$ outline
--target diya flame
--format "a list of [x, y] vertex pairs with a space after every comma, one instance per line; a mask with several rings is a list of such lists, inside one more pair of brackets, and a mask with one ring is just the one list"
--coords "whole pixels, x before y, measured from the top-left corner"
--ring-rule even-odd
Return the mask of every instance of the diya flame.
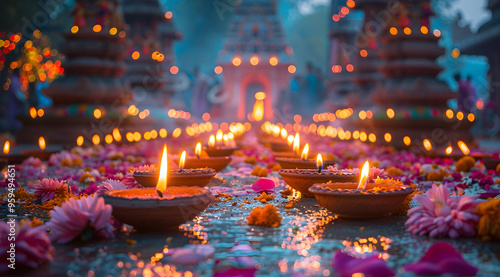
[[369, 163], [370, 162], [366, 161], [363, 166], [360, 177], [360, 180], [357, 189], [365, 189], [368, 180], [369, 172]]
[[163, 198], [163, 194], [166, 192], [167, 184], [167, 174], [168, 168], [167, 151], [167, 147], [165, 143], [161, 159], [160, 165], [159, 178], [156, 186], [156, 190], [159, 196]]

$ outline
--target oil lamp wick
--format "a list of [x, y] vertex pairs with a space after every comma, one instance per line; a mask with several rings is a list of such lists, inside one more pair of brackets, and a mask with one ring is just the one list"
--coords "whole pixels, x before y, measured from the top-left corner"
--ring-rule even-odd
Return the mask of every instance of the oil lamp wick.
[[160, 198], [163, 198], [163, 194], [160, 190], [156, 190], [156, 191]]
[[322, 173], [321, 172], [323, 168], [322, 164], [321, 166], [320, 164], [318, 167], [318, 173]]

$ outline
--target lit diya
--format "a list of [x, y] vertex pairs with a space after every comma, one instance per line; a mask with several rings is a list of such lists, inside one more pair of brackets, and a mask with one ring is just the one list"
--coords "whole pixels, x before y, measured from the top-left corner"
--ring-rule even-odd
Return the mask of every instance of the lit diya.
[[[204, 151], [211, 157], [221, 157], [228, 156], [232, 155], [234, 151], [240, 149], [236, 145], [234, 141], [234, 133], [225, 134], [223, 135], [221, 130], [218, 130], [217, 134], [217, 138], [213, 135], [209, 136], [208, 147], [204, 147]], [[224, 141], [222, 145], [218, 142]]]
[[[308, 159], [309, 153], [309, 144], [306, 144], [300, 156], [300, 158], [288, 158], [284, 157], [276, 158], [276, 160], [280, 165], [282, 169], [315, 169], [316, 167], [316, 161], [311, 159], [311, 160]], [[334, 165], [335, 164], [335, 160], [328, 160], [324, 161], [324, 166]]]
[[41, 160], [49, 160], [50, 156], [54, 153], [56, 153], [56, 151], [52, 151], [46, 150], [46, 142], [43, 136], [41, 136], [38, 141], [39, 145], [39, 150], [34, 150], [36, 149], [30, 150], [24, 150], [20, 153], [27, 156], [32, 156], [40, 159]]
[[483, 153], [476, 151], [471, 151], [468, 147], [464, 142], [459, 140], [457, 144], [460, 151], [456, 151], [451, 145], [447, 147], [444, 151], [437, 151], [437, 157], [449, 157], [455, 159], [453, 160], [458, 160], [465, 156], [470, 156], [474, 158], [483, 160], [483, 163], [486, 168], [495, 170], [498, 164], [500, 164], [500, 158], [498, 154], [495, 155]]
[[342, 217], [349, 218], [373, 218], [386, 216], [398, 209], [409, 194], [413, 192], [411, 186], [405, 185], [399, 180], [377, 178], [374, 182], [368, 183], [369, 168], [369, 164], [367, 161], [363, 167], [359, 182], [339, 183], [330, 183], [316, 184], [309, 188], [309, 192], [314, 194], [321, 206]]
[[9, 140], [8, 140], [4, 142], [3, 151], [3, 155], [0, 155], [0, 169], [4, 168], [5, 167], [9, 164], [20, 164], [26, 159], [30, 157], [28, 155], [11, 153], [11, 145]]
[[277, 152], [290, 152], [292, 149], [292, 145], [294, 138], [293, 136], [288, 136], [288, 134], [287, 130], [283, 128], [280, 132], [281, 137], [283, 141], [274, 141], [270, 143], [271, 150]]
[[112, 214], [118, 220], [124, 223], [131, 225], [138, 230], [145, 231], [160, 231], [177, 230], [179, 225], [193, 219], [203, 211], [214, 199], [213, 195], [206, 188], [196, 187], [167, 187], [168, 164], [167, 157], [167, 149], [165, 144], [161, 160], [159, 177], [155, 188], [142, 188], [108, 191], [103, 195], [105, 202], [113, 207]]
[[[190, 158], [187, 157], [185, 161], [184, 168], [188, 169], [211, 168], [218, 172], [222, 171], [222, 170], [228, 166], [232, 159], [226, 156], [222, 157], [202, 157], [202, 149], [201, 144], [202, 143], [198, 142], [195, 148], [195, 153], [196, 157]], [[180, 163], [180, 160], [173, 160], [178, 164]]]
[[321, 154], [318, 153], [316, 163], [316, 170], [310, 169], [281, 169], [279, 173], [282, 177], [285, 183], [286, 183], [291, 187], [301, 192], [303, 196], [311, 197], [314, 195], [307, 190], [316, 183], [338, 182], [336, 183], [347, 182], [352, 182], [357, 180], [358, 176], [354, 174], [346, 172], [326, 170], [323, 170], [323, 162]]
[[271, 153], [274, 157], [279, 158], [295, 158], [300, 156], [300, 136], [297, 132], [294, 137], [290, 136], [287, 139], [287, 150], [285, 151], [279, 151], [275, 149], [273, 149], [273, 145], [271, 142], [271, 149], [276, 152]]
[[[192, 186], [203, 187], [207, 186], [216, 174], [215, 170], [211, 168], [199, 169], [184, 169], [184, 167], [186, 156], [186, 151], [183, 151], [180, 158], [179, 166], [179, 170], [170, 170], [167, 178], [167, 182], [169, 186], [186, 186], [190, 187]], [[137, 181], [140, 184], [145, 187], [155, 187], [158, 181], [159, 175], [158, 171], [134, 171], [133, 176]]]

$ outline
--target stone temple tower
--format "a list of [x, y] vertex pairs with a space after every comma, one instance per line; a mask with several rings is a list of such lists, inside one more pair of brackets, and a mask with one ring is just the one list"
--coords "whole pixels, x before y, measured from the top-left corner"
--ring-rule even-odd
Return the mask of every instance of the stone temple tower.
[[258, 92], [265, 92], [264, 107], [264, 118], [269, 119], [273, 117], [273, 111], [283, 102], [287, 95], [291, 73], [295, 72], [295, 67], [292, 60], [293, 50], [286, 42], [281, 23], [276, 12], [276, 0], [242, 0], [235, 8], [235, 13], [229, 26], [223, 48], [220, 52], [217, 63], [222, 69], [224, 82], [222, 91], [217, 94], [208, 96], [213, 105], [212, 115], [217, 117], [217, 111], [222, 111], [226, 115], [233, 115], [239, 120], [247, 118], [251, 113], [256, 99], [254, 95]]
[[172, 50], [173, 46], [173, 41], [180, 38], [180, 34], [176, 32], [172, 17], [173, 13], [170, 11], [163, 12], [158, 0], [123, 0], [123, 11], [126, 23], [129, 27], [127, 34], [127, 55], [125, 61], [127, 64], [128, 69], [125, 76], [130, 82], [137, 104], [144, 106], [152, 106], [165, 105], [173, 92], [173, 83], [175, 83], [175, 75], [178, 71], [170, 69], [175, 61], [174, 55]]

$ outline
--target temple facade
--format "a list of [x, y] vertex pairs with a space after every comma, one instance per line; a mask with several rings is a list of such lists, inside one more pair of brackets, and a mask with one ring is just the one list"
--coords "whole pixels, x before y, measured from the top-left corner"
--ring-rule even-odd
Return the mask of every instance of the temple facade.
[[133, 91], [136, 97], [136, 103], [141, 106], [151, 106], [166, 105], [170, 97], [174, 90], [176, 79], [174, 75], [178, 73], [178, 68], [170, 70], [174, 66], [175, 60], [173, 50], [173, 42], [182, 36], [176, 31], [172, 20], [173, 14], [171, 11], [163, 12], [158, 0], [124, 0], [123, 5], [123, 11], [125, 20], [129, 27], [127, 34], [127, 55], [125, 61], [128, 67], [126, 77], [130, 82]]
[[63, 34], [64, 40], [59, 49], [66, 57], [62, 64], [65, 69], [64, 76], [57, 79], [43, 92], [53, 99], [53, 106], [46, 109], [44, 117], [35, 118], [27, 117], [21, 119], [24, 126], [17, 135], [17, 142], [22, 143], [34, 143], [27, 140], [34, 136], [44, 136], [48, 143], [57, 144], [74, 144], [78, 136], [83, 135], [86, 142], [90, 142], [94, 134], [103, 135], [111, 132], [113, 128], [126, 121], [127, 113], [126, 104], [133, 100], [133, 96], [129, 84], [122, 78], [127, 68], [123, 61], [126, 55], [126, 47], [125, 42], [126, 28], [118, 1], [78, 0], [72, 13], [74, 17], [73, 26], [68, 26]]
[[256, 100], [255, 96], [257, 92], [264, 92], [264, 119], [272, 119], [274, 111], [279, 109], [278, 105], [287, 99], [291, 74], [295, 72], [292, 56], [293, 52], [292, 48], [286, 44], [282, 26], [276, 12], [276, 0], [242, 0], [235, 8], [235, 13], [229, 26], [223, 48], [220, 52], [217, 63], [221, 68], [224, 81], [222, 90], [215, 95], [208, 94], [208, 98], [212, 105], [212, 115], [217, 116], [224, 112], [224, 114], [236, 114], [238, 120], [250, 118]]
[[355, 56], [359, 54], [355, 45], [356, 38], [362, 26], [363, 18], [363, 13], [360, 11], [351, 11], [346, 15], [341, 11], [347, 7], [345, 0], [333, 0], [331, 3], [331, 13], [329, 33], [329, 64], [331, 68], [330, 75], [326, 84], [328, 101], [334, 103], [335, 107], [331, 107], [332, 109], [348, 107], [347, 98], [350, 93], [355, 93], [357, 87], [353, 82], [354, 74], [354, 64]]

